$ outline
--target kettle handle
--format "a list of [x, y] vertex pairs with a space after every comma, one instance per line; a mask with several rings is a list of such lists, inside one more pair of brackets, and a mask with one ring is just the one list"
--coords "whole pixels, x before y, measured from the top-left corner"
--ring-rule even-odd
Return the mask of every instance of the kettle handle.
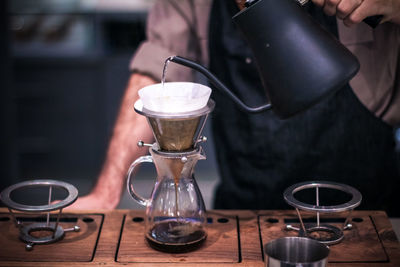
[[[366, 18], [362, 21], [364, 22], [370, 26], [370, 27], [375, 28], [378, 26], [383, 18], [383, 15], [375, 15]], [[243, 1], [237, 1], [240, 9], [242, 10], [245, 7], [249, 7], [257, 2], [259, 0], [249, 0]], [[296, 0], [301, 6], [305, 6], [309, 1], [310, 0]]]
[[132, 198], [140, 204], [147, 207], [150, 203], [150, 199], [147, 199], [139, 195], [135, 190], [131, 182], [132, 179], [134, 175], [132, 175], [133, 172], [136, 167], [142, 163], [146, 162], [153, 163], [153, 161], [152, 156], [148, 155], [146, 156], [142, 156], [135, 160], [131, 165], [127, 173], [127, 189], [130, 194]]

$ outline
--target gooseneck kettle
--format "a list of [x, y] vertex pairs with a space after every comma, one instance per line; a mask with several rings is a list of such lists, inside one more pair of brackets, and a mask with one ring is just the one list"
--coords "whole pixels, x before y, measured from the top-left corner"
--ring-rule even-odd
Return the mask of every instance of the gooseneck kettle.
[[205, 75], [215, 87], [223, 92], [229, 97], [244, 111], [254, 113], [260, 112], [271, 109], [281, 118], [288, 118], [307, 109], [344, 86], [359, 70], [359, 63], [356, 57], [333, 36], [314, 21], [312, 17], [304, 11], [300, 5], [293, 0], [258, 0], [248, 7], [242, 10], [232, 18], [247, 40], [254, 54], [257, 68], [270, 103], [257, 107], [249, 107], [233, 94], [229, 89], [204, 67], [190, 60], [177, 56], [172, 56], [168, 60], [194, 69]]

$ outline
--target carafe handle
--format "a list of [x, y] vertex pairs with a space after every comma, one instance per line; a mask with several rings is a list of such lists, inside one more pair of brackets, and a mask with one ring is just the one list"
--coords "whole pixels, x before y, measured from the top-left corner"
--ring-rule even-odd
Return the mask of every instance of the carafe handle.
[[130, 194], [132, 198], [140, 204], [147, 207], [150, 203], [151, 200], [143, 197], [138, 194], [135, 190], [131, 182], [131, 180], [133, 177], [132, 173], [136, 167], [142, 163], [146, 162], [153, 163], [153, 161], [152, 156], [148, 155], [146, 156], [142, 156], [135, 160], [131, 165], [127, 173], [127, 189]]

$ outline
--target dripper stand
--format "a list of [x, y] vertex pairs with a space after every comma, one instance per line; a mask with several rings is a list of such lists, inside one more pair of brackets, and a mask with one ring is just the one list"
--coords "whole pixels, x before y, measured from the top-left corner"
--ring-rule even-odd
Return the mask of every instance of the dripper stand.
[[[312, 181], [310, 182], [297, 183], [291, 186], [284, 191], [284, 198], [287, 203], [295, 208], [297, 213], [300, 224], [300, 227], [296, 227], [292, 225], [286, 225], [286, 230], [293, 230], [298, 232], [300, 237], [301, 236], [309, 237], [327, 245], [332, 245], [341, 242], [344, 236], [343, 231], [352, 229], [352, 224], [349, 223], [352, 211], [358, 206], [360, 205], [362, 198], [361, 193], [353, 187], [343, 184], [331, 182]], [[341, 191], [348, 194], [352, 197], [348, 202], [339, 205], [325, 206], [320, 205], [320, 195], [319, 188], [327, 188]], [[339, 213], [342, 212], [349, 212], [341, 228], [328, 224], [322, 224], [320, 218], [320, 213]], [[308, 204], [295, 199], [294, 194], [305, 189], [309, 189], [310, 188], [315, 188], [316, 200], [316, 204]], [[316, 212], [316, 223], [305, 223], [300, 213], [300, 210], [311, 212]], [[311, 234], [317, 232], [326, 232], [330, 237], [316, 237]]]
[[[76, 232], [80, 231], [80, 227], [76, 224], [73, 228], [64, 229], [59, 224], [63, 208], [64, 208], [72, 204], [78, 198], [78, 190], [73, 185], [63, 182], [52, 180], [33, 180], [15, 184], [2, 191], [0, 197], [5, 206], [7, 206], [15, 225], [19, 230], [19, 238], [26, 243], [26, 250], [31, 251], [35, 244], [46, 244], [53, 243], [63, 238], [66, 232], [72, 231]], [[33, 187], [49, 187], [48, 204], [46, 205], [26, 205], [18, 203], [11, 199], [11, 195], [15, 190], [25, 188], [30, 188]], [[35, 214], [40, 215], [38, 214], [46, 213], [46, 222], [38, 222], [27, 224], [19, 220], [17, 216], [24, 213]], [[51, 204], [53, 188], [60, 188], [67, 191], [68, 195], [66, 198], [54, 204]], [[51, 234], [40, 237], [32, 236], [32, 232], [51, 232]], [[54, 223], [52, 221], [50, 212], [58, 210]], [[23, 212], [21, 213], [17, 213], [12, 210]]]

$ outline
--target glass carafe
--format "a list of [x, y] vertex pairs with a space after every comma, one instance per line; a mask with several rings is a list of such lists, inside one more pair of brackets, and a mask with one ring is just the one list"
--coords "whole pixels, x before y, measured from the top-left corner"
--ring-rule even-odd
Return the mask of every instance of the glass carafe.
[[[130, 194], [137, 202], [146, 207], [145, 230], [145, 236], [150, 246], [158, 250], [169, 252], [186, 252], [197, 248], [203, 243], [207, 236], [205, 207], [202, 196], [194, 177], [194, 168], [198, 160], [206, 159], [200, 146], [196, 149], [186, 152], [167, 152], [159, 151], [157, 145], [153, 145], [149, 150], [151, 155], [141, 157], [134, 161], [130, 167], [127, 174], [127, 186]], [[131, 182], [134, 176], [134, 172], [137, 166], [144, 162], [149, 162], [154, 163], [157, 171], [157, 178], [150, 198], [147, 199], [137, 194]]]

